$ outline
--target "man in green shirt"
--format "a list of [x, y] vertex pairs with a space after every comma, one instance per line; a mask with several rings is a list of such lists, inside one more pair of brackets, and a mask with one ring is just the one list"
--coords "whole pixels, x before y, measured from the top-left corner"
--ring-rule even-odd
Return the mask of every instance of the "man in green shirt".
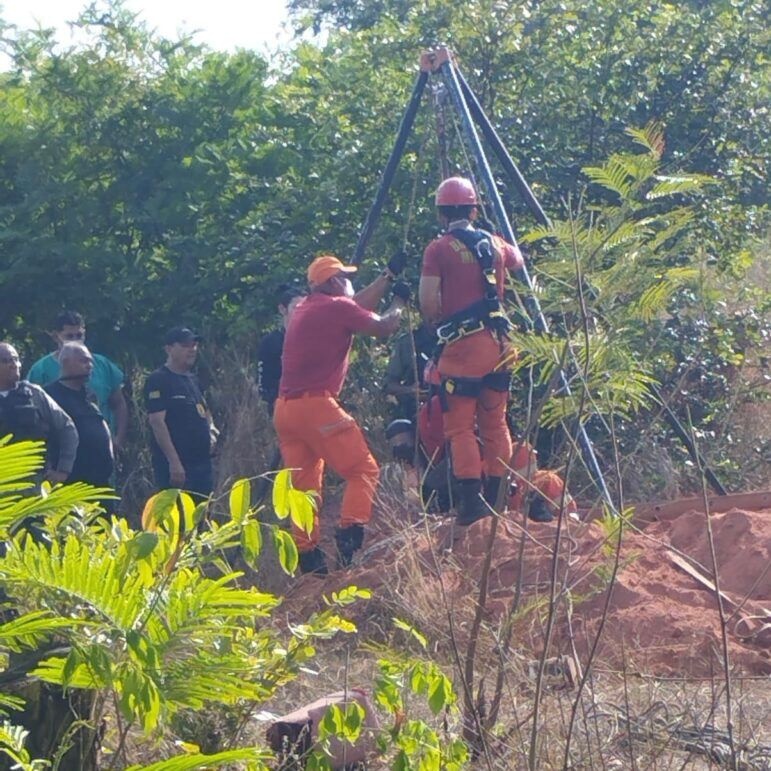
[[[128, 423], [128, 409], [122, 389], [124, 375], [120, 368], [103, 355], [93, 354], [93, 369], [87, 385], [97, 398], [99, 407], [113, 434], [113, 444], [116, 451], [122, 447], [125, 441]], [[68, 342], [84, 343], [86, 332], [85, 323], [82, 315], [74, 311], [64, 311], [57, 316], [52, 335], [57, 344], [57, 350], [43, 357], [33, 364], [28, 373], [27, 381], [44, 387], [58, 380], [60, 376], [60, 369], [58, 357], [62, 346]]]

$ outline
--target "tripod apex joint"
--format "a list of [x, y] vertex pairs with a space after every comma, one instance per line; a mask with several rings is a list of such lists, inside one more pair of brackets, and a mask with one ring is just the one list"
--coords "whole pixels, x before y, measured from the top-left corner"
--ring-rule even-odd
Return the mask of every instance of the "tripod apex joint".
[[429, 73], [429, 74], [438, 72], [441, 68], [443, 64], [452, 62], [453, 56], [449, 48], [445, 46], [439, 46], [439, 47], [425, 51], [420, 55], [420, 68], [421, 72]]

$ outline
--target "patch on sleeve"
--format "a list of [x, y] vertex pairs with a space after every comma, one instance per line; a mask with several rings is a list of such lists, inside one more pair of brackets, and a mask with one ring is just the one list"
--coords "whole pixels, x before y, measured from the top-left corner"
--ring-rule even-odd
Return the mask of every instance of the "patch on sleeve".
[[157, 390], [155, 391], [150, 391], [148, 395], [149, 400], [150, 399], [157, 399], [161, 397], [161, 392]]

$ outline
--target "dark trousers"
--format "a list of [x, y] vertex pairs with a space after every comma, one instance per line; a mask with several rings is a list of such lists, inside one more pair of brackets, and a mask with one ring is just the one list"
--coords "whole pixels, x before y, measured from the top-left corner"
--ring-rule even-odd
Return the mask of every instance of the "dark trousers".
[[[193, 462], [183, 462], [183, 467], [185, 471], [185, 481], [182, 487], [185, 491], [207, 497], [213, 492], [213, 478], [212, 463], [210, 457], [204, 460]], [[166, 489], [171, 488], [169, 467], [166, 458], [153, 456], [153, 468], [157, 489]]]

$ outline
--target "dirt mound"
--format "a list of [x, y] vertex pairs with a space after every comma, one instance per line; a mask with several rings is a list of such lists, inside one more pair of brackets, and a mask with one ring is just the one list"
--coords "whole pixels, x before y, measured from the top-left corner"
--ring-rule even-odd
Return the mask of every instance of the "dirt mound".
[[[573, 652], [583, 665], [602, 626], [596, 661], [606, 666], [661, 675], [711, 676], [723, 670], [721, 624], [716, 594], [693, 575], [712, 580], [712, 561], [705, 514], [693, 511], [675, 516], [663, 516], [640, 531], [624, 528], [616, 575], [613, 581], [617, 535], [608, 535], [599, 522], [563, 521], [563, 525], [524, 523], [518, 514], [499, 520], [493, 540], [484, 617], [487, 624], [496, 628], [513, 610], [537, 607], [537, 612], [518, 613], [514, 616], [515, 647], [535, 656], [542, 650], [554, 576], [554, 627], [551, 644], [555, 654]], [[290, 612], [308, 613], [321, 595], [350, 584], [372, 588], [377, 597], [411, 613], [417, 625], [440, 624], [450, 610], [462, 635], [474, 611], [494, 523], [488, 518], [464, 530], [446, 521], [396, 525], [380, 523], [371, 529], [359, 566], [346, 572], [335, 572], [325, 579], [303, 576], [287, 600]], [[763, 628], [771, 619], [756, 618], [771, 610], [771, 510], [749, 511], [735, 509], [710, 516], [720, 587], [723, 593], [730, 667], [751, 674], [771, 674], [771, 627]]]

